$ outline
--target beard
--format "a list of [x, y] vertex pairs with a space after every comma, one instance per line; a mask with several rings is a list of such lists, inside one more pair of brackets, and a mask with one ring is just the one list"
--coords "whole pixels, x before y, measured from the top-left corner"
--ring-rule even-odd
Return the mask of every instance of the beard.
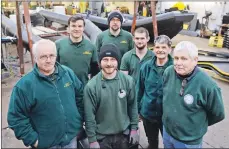
[[136, 49], [143, 50], [146, 46], [147, 45], [143, 45], [139, 46], [136, 44], [134, 45], [138, 48]]
[[115, 27], [111, 26], [111, 30], [115, 32], [119, 30], [121, 28], [117, 26], [118, 27]]
[[101, 69], [105, 72], [103, 73], [105, 73], [109, 75], [113, 74], [117, 69], [117, 67], [111, 66], [107, 66]]

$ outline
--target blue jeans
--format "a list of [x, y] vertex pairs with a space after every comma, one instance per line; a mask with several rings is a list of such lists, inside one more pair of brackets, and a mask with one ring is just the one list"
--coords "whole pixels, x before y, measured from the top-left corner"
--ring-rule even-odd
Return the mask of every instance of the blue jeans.
[[202, 148], [202, 141], [200, 144], [196, 145], [189, 145], [181, 142], [175, 139], [166, 132], [165, 128], [163, 128], [163, 140], [164, 148], [167, 149], [182, 148], [188, 148], [186, 149], [195, 148]]
[[72, 148], [76, 149], [77, 147], [77, 137], [74, 137], [70, 142], [68, 145], [62, 147], [59, 145], [58, 145], [51, 147], [51, 149], [55, 149], [66, 148], [67, 149]]

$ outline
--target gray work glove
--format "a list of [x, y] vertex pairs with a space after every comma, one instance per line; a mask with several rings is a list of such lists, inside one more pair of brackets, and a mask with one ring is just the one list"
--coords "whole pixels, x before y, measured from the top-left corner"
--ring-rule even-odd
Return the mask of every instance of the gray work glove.
[[100, 146], [98, 142], [93, 142], [91, 143], [90, 144], [90, 148], [93, 149], [100, 149]]
[[137, 130], [131, 130], [130, 134], [129, 143], [133, 145], [136, 144], [140, 143], [139, 142], [139, 134], [138, 136]]

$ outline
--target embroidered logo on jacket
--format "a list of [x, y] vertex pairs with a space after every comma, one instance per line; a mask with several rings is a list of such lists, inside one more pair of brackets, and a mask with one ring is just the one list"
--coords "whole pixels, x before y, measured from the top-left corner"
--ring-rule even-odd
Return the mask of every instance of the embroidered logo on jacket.
[[124, 90], [119, 89], [121, 90], [118, 92], [118, 97], [120, 98], [124, 98], [126, 95], [126, 91]]
[[71, 83], [69, 82], [64, 85], [65, 88], [71, 85]]
[[85, 55], [89, 55], [93, 54], [89, 51], [86, 51], [82, 53]]
[[192, 95], [188, 94], [184, 96], [184, 99], [185, 103], [189, 105], [193, 103], [194, 99]]
[[124, 40], [119, 43], [126, 43], [128, 42]]

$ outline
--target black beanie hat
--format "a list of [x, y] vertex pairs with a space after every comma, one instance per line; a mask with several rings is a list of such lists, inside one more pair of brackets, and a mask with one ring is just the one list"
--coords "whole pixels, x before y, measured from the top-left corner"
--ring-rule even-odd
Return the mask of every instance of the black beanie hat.
[[115, 45], [111, 43], [110, 43], [108, 44], [103, 45], [100, 49], [99, 58], [99, 62], [101, 62], [101, 60], [105, 57], [111, 57], [115, 58], [118, 62], [119, 65], [120, 59], [120, 52], [116, 45]]
[[123, 18], [122, 14], [118, 11], [113, 11], [109, 13], [108, 18], [108, 25], [109, 25], [111, 20], [115, 17], [120, 19], [121, 25], [123, 22]]

